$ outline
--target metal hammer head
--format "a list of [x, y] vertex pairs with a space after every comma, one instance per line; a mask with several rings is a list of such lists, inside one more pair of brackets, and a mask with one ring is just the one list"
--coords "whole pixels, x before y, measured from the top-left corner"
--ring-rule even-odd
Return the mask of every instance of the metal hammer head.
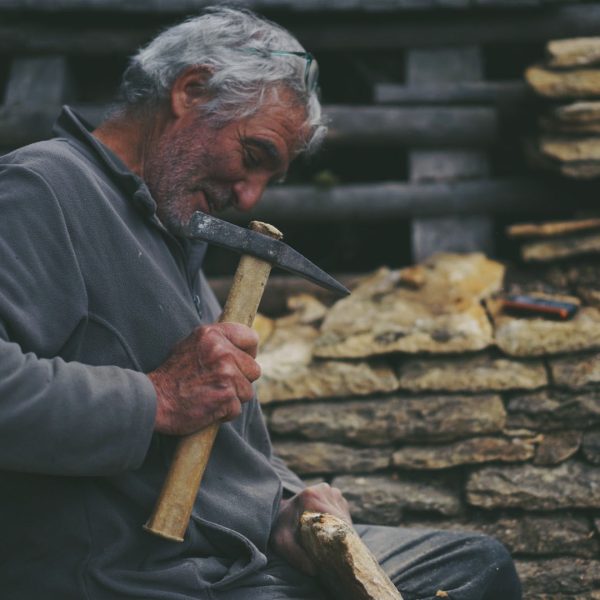
[[333, 291], [341, 295], [348, 295], [350, 291], [299, 253], [286, 244], [270, 237], [201, 212], [195, 212], [187, 225], [183, 226], [179, 233], [181, 236], [225, 247], [238, 253], [251, 255], [266, 261], [280, 268], [303, 277], [325, 288]]

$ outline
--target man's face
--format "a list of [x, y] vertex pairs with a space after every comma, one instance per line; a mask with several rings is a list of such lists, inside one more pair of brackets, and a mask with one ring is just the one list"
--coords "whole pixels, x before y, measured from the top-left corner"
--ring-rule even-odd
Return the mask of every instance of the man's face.
[[188, 222], [193, 212], [198, 210], [207, 213], [215, 213], [231, 207], [244, 211], [251, 209], [258, 201], [268, 183], [284, 178], [289, 165], [306, 133], [303, 129], [305, 113], [302, 107], [290, 106], [290, 98], [280, 93], [282, 102], [267, 104], [255, 115], [231, 123], [219, 129], [208, 126], [199, 111], [191, 111], [182, 117], [169, 123], [153, 146], [148, 149], [144, 164], [143, 177], [157, 204], [158, 216], [167, 228], [176, 228]]

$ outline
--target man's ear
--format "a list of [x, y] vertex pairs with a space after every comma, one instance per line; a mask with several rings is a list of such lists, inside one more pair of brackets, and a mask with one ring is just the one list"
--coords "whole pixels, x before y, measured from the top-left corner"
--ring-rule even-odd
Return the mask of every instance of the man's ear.
[[175, 117], [181, 117], [188, 111], [195, 108], [207, 100], [206, 85], [212, 73], [211, 69], [206, 66], [195, 66], [188, 68], [181, 73], [174, 82], [171, 89], [171, 108], [172, 112]]

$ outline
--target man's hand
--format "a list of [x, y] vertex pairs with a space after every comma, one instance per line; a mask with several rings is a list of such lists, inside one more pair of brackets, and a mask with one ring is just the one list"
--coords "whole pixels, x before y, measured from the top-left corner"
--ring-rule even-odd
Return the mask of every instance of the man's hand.
[[316, 575], [317, 569], [299, 543], [299, 524], [301, 514], [305, 511], [309, 511], [329, 513], [351, 524], [352, 522], [347, 503], [339, 489], [331, 487], [326, 483], [322, 483], [306, 488], [288, 500], [281, 501], [279, 514], [272, 531], [270, 541], [274, 550], [282, 556], [291, 564], [300, 570], [310, 575]]
[[147, 373], [157, 392], [157, 407], [155, 430], [165, 434], [183, 435], [197, 431], [213, 423], [231, 420], [240, 415], [242, 404], [252, 399], [254, 394], [252, 384], [260, 375], [260, 367], [255, 360], [259, 336], [251, 329], [243, 325], [231, 323], [217, 323], [211, 325], [198, 327], [192, 334], [177, 344], [168, 359], [154, 371]]

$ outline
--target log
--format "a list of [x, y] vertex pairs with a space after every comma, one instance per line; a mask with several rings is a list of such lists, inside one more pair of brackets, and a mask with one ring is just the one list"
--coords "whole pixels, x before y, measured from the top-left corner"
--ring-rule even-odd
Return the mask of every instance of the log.
[[368, 184], [340, 185], [329, 188], [319, 188], [312, 186], [285, 186], [267, 189], [262, 200], [251, 213], [243, 215], [231, 210], [224, 217], [237, 222], [245, 222], [251, 218], [281, 222], [291, 219], [295, 222], [326, 221], [338, 222], [359, 219], [367, 222], [418, 216], [519, 213], [540, 210], [547, 214], [597, 206], [597, 189], [582, 182], [563, 181], [555, 177], [518, 177], [426, 183], [385, 182]]
[[412, 85], [405, 85], [386, 83], [374, 85], [374, 101], [378, 104], [413, 105], [470, 105], [475, 104], [520, 105], [535, 97], [532, 92], [522, 81], [471, 81], [467, 82], [449, 82]]
[[325, 513], [303, 512], [300, 522], [300, 537], [302, 546], [319, 569], [319, 575], [334, 597], [340, 600], [402, 600], [402, 597], [376, 560], [350, 525], [340, 519]]
[[[414, 47], [455, 45], [458, 39], [461, 44], [534, 42], [557, 38], [597, 35], [600, 27], [600, 6], [583, 3], [567, 6], [551, 6], [535, 12], [517, 9], [522, 3], [514, 2], [510, 11], [469, 12], [455, 11], [449, 14], [434, 13], [425, 21], [422, 11], [415, 14], [379, 15], [375, 14], [359, 22], [341, 21], [334, 11], [331, 16], [299, 23], [296, 16], [278, 18], [279, 22], [290, 29], [311, 51], [330, 50], [398, 49]], [[90, 24], [88, 17], [67, 26], [54, 27], [33, 23], [31, 15], [24, 17], [11, 15], [11, 22], [0, 25], [0, 50], [11, 55], [21, 52], [46, 52], [88, 55], [129, 54], [153, 36], [159, 29], [150, 27], [123, 26], [119, 28]], [[41, 11], [63, 10], [66, 6], [46, 0], [47, 7], [43, 9], [44, 0], [29, 0], [28, 7]], [[147, 10], [147, 4], [130, 1], [123, 3], [123, 11]], [[23, 1], [12, 0], [10, 5], [3, 3], [4, 13], [11, 7], [23, 11]], [[110, 9], [120, 10], [120, 0], [112, 0]], [[413, 9], [421, 4], [421, 0], [411, 2]], [[177, 13], [176, 4], [167, 13]], [[71, 0], [74, 7], [77, 0]]]
[[[455, 146], [468, 147], [487, 147], [495, 142], [497, 135], [496, 112], [490, 107], [462, 107], [408, 108], [334, 105], [325, 105], [324, 114], [331, 120], [327, 143], [335, 145], [382, 145], [426, 147], [430, 146], [441, 147]], [[18, 106], [3, 108], [0, 113], [0, 137], [5, 145], [19, 146], [48, 137], [58, 111], [56, 107], [41, 107], [33, 111]], [[109, 106], [91, 105], [81, 105], [73, 107], [93, 124], [99, 123]]]

